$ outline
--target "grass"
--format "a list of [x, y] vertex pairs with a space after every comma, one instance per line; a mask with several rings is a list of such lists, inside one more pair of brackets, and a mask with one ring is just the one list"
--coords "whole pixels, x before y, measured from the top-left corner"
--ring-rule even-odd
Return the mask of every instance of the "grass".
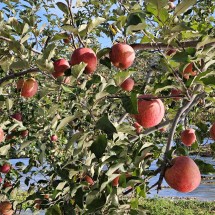
[[204, 202], [193, 200], [175, 200], [158, 198], [156, 199], [149, 199], [143, 200], [142, 205], [142, 206], [146, 212], [147, 215], [210, 215], [215, 214], [215, 202]]
[[[187, 200], [181, 199], [179, 200], [167, 198], [155, 198], [153, 199], [147, 199], [139, 200], [140, 203], [141, 201], [141, 206], [143, 210], [144, 214], [149, 215], [215, 215], [215, 202], [206, 202], [194, 200]], [[16, 201], [19, 202], [23, 201], [26, 197], [27, 193], [23, 191], [19, 191], [17, 195], [16, 196]], [[23, 205], [23, 209], [26, 209], [27, 205], [25, 202]]]

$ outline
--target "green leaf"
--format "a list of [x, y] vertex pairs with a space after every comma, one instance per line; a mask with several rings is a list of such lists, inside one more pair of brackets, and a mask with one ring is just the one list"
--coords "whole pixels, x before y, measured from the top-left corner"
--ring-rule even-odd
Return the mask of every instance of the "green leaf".
[[197, 1], [198, 0], [188, 0], [190, 1], [186, 0], [184, 0], [179, 4], [177, 5], [174, 11], [174, 16], [177, 16], [187, 11], [188, 8], [194, 5]]
[[118, 92], [119, 89], [120, 88], [113, 85], [110, 85], [106, 87], [105, 90], [107, 92], [110, 94], [114, 94]]
[[57, 2], [56, 4], [61, 11], [67, 14], [68, 13], [68, 9], [67, 5], [62, 2]]
[[13, 106], [13, 100], [8, 98], [6, 100], [6, 106], [9, 111]]
[[107, 140], [106, 135], [100, 135], [92, 144], [90, 148], [91, 151], [95, 154], [97, 159], [101, 158], [103, 154], [105, 151], [107, 144]]
[[96, 17], [98, 18], [94, 18], [92, 21], [91, 20], [87, 26], [87, 32], [89, 33], [90, 32], [95, 28], [102, 23], [106, 21], [106, 19], [102, 17]]
[[215, 170], [212, 164], [205, 163], [205, 162], [199, 159], [195, 159], [195, 162], [198, 166], [200, 170], [201, 174], [203, 174], [214, 173], [215, 171]]
[[99, 59], [103, 57], [104, 56], [108, 55], [111, 49], [112, 48], [103, 48], [105, 49], [101, 49], [97, 54], [97, 58]]
[[22, 31], [22, 35], [25, 35], [23, 34], [27, 33], [28, 29], [29, 29], [29, 25], [26, 23], [25, 23]]
[[54, 35], [50, 41], [55, 41], [65, 39], [69, 38], [68, 37], [68, 33], [64, 32], [62, 33], [58, 33]]
[[117, 133], [116, 129], [112, 123], [110, 121], [108, 117], [109, 116], [105, 114], [103, 117], [98, 120], [96, 124], [96, 128], [101, 130], [105, 132], [108, 136], [109, 140], [111, 138], [112, 140], [113, 136], [113, 133]]
[[72, 88], [70, 88], [67, 86], [61, 85], [62, 88], [64, 92], [69, 93], [75, 95], [71, 89]]
[[15, 62], [14, 62], [10, 65], [10, 69], [16, 70], [20, 70], [29, 68], [30, 67], [29, 63], [25, 60], [20, 60], [22, 59], [18, 60]]
[[78, 79], [83, 73], [85, 69], [85, 67], [88, 65], [86, 63], [82, 62], [79, 64], [75, 65], [71, 67], [71, 75], [76, 78]]
[[52, 44], [49, 44], [43, 52], [43, 59], [48, 60], [49, 60], [54, 57], [56, 46], [54, 43], [50, 43]]
[[26, 141], [22, 143], [21, 142], [20, 151], [27, 147], [31, 144], [32, 141]]
[[215, 86], [215, 80], [214, 82], [215, 78], [215, 75], [210, 77], [204, 78], [203, 79], [202, 77], [201, 82], [205, 84], [204, 85], [208, 86], [207, 85]]
[[76, 35], [79, 33], [77, 28], [74, 28], [72, 25], [66, 24], [62, 26], [62, 29], [71, 33], [74, 33]]
[[133, 92], [132, 92], [130, 97], [128, 96], [124, 96], [122, 99], [123, 106], [127, 113], [134, 114], [138, 114], [138, 103], [137, 94]]
[[123, 82], [129, 77], [137, 71], [120, 71], [122, 72], [118, 72], [114, 77], [114, 79], [117, 86], [118, 84], [118, 86]]
[[100, 59], [100, 64], [107, 66], [110, 70], [111, 68], [111, 62], [109, 58], [107, 57], [103, 58], [105, 59]]
[[56, 132], [61, 129], [65, 127], [68, 123], [78, 117], [76, 116], [68, 116], [66, 117], [62, 120], [61, 121], [56, 130]]
[[55, 206], [50, 206], [52, 207], [48, 208], [45, 214], [46, 215], [62, 215], [62, 213], [59, 206], [57, 205], [53, 205]]
[[7, 155], [10, 148], [11, 148], [10, 144], [0, 147], [0, 155], [3, 156]]
[[210, 36], [206, 36], [202, 38], [202, 41], [197, 44], [196, 49], [198, 49], [208, 44], [213, 43], [215, 42], [215, 38]]
[[96, 211], [97, 209], [102, 207], [106, 202], [106, 198], [104, 194], [105, 193], [101, 193], [97, 191], [93, 191], [89, 193], [88, 194], [86, 197], [86, 203], [88, 211], [88, 213]]
[[126, 30], [126, 35], [128, 35], [134, 32], [143, 30], [147, 27], [146, 23], [140, 23], [137, 25], [129, 25]]

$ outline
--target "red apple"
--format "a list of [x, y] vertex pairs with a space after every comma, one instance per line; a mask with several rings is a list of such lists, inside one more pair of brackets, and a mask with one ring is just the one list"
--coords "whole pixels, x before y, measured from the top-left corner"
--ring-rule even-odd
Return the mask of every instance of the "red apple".
[[58, 140], [58, 136], [56, 135], [52, 135], [51, 137], [51, 141], [54, 142]]
[[165, 172], [165, 177], [164, 175], [166, 181], [169, 185], [172, 188], [180, 192], [190, 192], [197, 188], [199, 185], [201, 181], [201, 175], [198, 167], [194, 161], [190, 158], [186, 156], [181, 156], [174, 158], [171, 162], [171, 166], [167, 168]]
[[94, 183], [93, 179], [89, 176], [87, 175], [86, 174], [84, 178], [85, 180], [89, 185], [93, 185]]
[[126, 44], [122, 43], [118, 43], [118, 44], [113, 45], [109, 54], [110, 60], [115, 67], [122, 69], [126, 69], [130, 67], [132, 65], [135, 58], [135, 53], [134, 49], [130, 46]]
[[6, 163], [1, 166], [0, 167], [0, 171], [1, 173], [5, 173], [5, 174], [9, 172], [11, 168], [10, 164]]
[[21, 137], [23, 137], [24, 138], [28, 136], [29, 131], [27, 130], [23, 130], [25, 131], [21, 131]]
[[[182, 94], [182, 91], [178, 89], [171, 89], [171, 96], [177, 96]], [[176, 101], [181, 99], [181, 97], [174, 97], [173, 100], [177, 100]]]
[[193, 63], [189, 63], [186, 67], [183, 72], [183, 76], [185, 79], [189, 79], [190, 74], [191, 76], [195, 76], [197, 74], [196, 71], [193, 71]]
[[137, 135], [138, 134], [140, 134], [141, 133], [143, 129], [141, 125], [138, 123], [136, 122], [132, 125], [135, 127]]
[[52, 75], [56, 78], [62, 76], [63, 76], [65, 71], [70, 68], [69, 62], [67, 60], [63, 59], [59, 59], [57, 60], [53, 63], [55, 72], [52, 73]]
[[215, 140], [215, 122], [210, 129], [210, 135], [213, 140]]
[[191, 129], [188, 129], [184, 130], [181, 134], [181, 141], [185, 144], [183, 145], [190, 146], [196, 141], [196, 139], [195, 130], [190, 128]]
[[24, 80], [25, 79], [21, 78], [17, 81], [17, 90], [21, 90], [23, 86], [24, 82]]
[[120, 85], [122, 89], [129, 92], [133, 89], [134, 85], [134, 80], [132, 78], [128, 78]]
[[26, 98], [34, 96], [37, 93], [38, 89], [38, 85], [37, 81], [33, 78], [30, 78], [26, 80], [23, 85], [21, 92], [21, 96], [26, 97]]
[[113, 178], [112, 185], [112, 186], [117, 187], [119, 183], [119, 177], [121, 176], [117, 176], [114, 180]]
[[0, 182], [1, 184], [3, 180], [0, 176]]
[[71, 61], [70, 62], [71, 66], [78, 64], [81, 64], [79, 63], [83, 62], [87, 64], [84, 71], [87, 74], [91, 74], [96, 70], [97, 64], [97, 57], [93, 50], [89, 48], [77, 48], [73, 53], [71, 57]]
[[0, 142], [3, 142], [5, 138], [3, 129], [1, 127], [0, 129]]
[[11, 215], [15, 212], [12, 210], [12, 204], [8, 201], [4, 201], [0, 203], [0, 214], [3, 215]]
[[153, 98], [153, 96], [149, 95], [142, 95], [138, 97], [138, 114], [134, 114], [133, 116], [140, 125], [144, 128], [149, 128], [157, 125], [160, 123], [164, 116], [165, 110], [163, 102], [159, 99], [153, 99], [147, 100], [147, 98]]
[[12, 115], [10, 116], [13, 118], [17, 120], [18, 121], [22, 121], [22, 114], [18, 112], [17, 112]]

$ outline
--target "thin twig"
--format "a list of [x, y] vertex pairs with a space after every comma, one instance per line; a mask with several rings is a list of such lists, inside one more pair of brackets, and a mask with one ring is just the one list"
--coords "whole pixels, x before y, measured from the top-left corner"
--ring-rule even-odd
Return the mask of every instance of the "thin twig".
[[[12, 42], [14, 41], [10, 39], [2, 36], [0, 36], [0, 40], [3, 40], [10, 43], [11, 42]], [[43, 53], [37, 50], [32, 48], [31, 51], [33, 51], [33, 52], [38, 54], [42, 54]]]
[[[163, 122], [158, 125], [153, 127], [146, 130], [141, 134], [144, 136], [146, 136], [152, 133], [153, 133], [158, 130], [168, 125], [174, 121], [172, 120], [168, 120], [164, 122]], [[135, 136], [129, 139], [129, 142], [133, 142], [137, 140], [139, 138], [139, 134], [138, 136]]]
[[122, 115], [117, 122], [117, 124], [121, 124], [125, 119], [128, 115], [128, 113], [126, 113]]

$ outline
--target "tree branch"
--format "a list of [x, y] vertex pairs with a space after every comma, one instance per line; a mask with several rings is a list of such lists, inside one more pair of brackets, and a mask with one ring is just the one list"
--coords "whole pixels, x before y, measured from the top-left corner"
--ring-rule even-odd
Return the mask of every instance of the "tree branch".
[[38, 72], [42, 72], [38, 69], [40, 68], [32, 68], [25, 70], [21, 72], [12, 74], [7, 76], [0, 79], [0, 84], [2, 84], [2, 83], [11, 79], [13, 79], [19, 77], [20, 77], [29, 73]]
[[[131, 46], [132, 46], [134, 50], [144, 50], [159, 49], [157, 48], [164, 50], [176, 48], [178, 47], [172, 45], [168, 45], [164, 43], [146, 43], [140, 44], [136, 43], [138, 44], [131, 44]], [[198, 41], [185, 41], [180, 43], [183, 48], [192, 47], [196, 47], [196, 45], [200, 42]], [[215, 44], [213, 41], [212, 43], [208, 43], [207, 46], [214, 46]]]
[[[180, 119], [184, 112], [188, 110], [192, 105], [193, 108], [193, 104], [197, 102], [196, 100], [196, 96], [199, 100], [200, 99], [198, 95], [199, 94], [194, 94], [191, 98], [191, 100], [185, 104], [182, 108], [179, 109], [173, 121], [172, 127], [171, 127], [167, 143], [166, 150], [165, 150], [163, 163], [161, 167], [161, 171], [160, 176], [158, 182], [156, 182], [158, 186], [157, 189], [158, 192], [161, 188], [161, 186], [164, 176], [168, 159], [168, 152], [170, 151], [174, 135], [177, 125]], [[194, 90], [194, 93], [199, 91], [201, 87], [200, 85], [197, 85]]]

